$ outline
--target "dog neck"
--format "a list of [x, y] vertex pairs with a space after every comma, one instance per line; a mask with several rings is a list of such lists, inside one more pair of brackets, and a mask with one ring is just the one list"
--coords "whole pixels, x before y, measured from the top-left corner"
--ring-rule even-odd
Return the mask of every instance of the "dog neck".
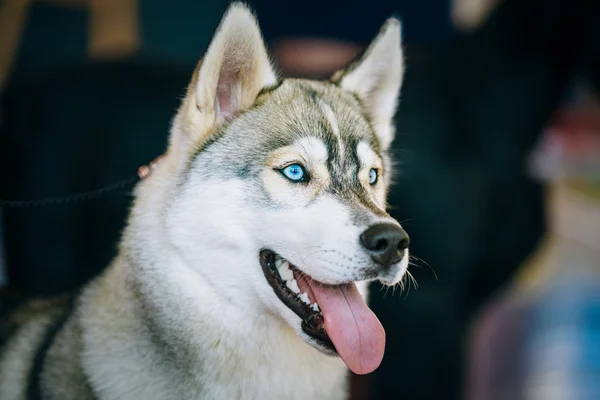
[[[169, 174], [168, 163], [162, 163], [137, 189], [138, 195], [116, 260], [108, 271], [89, 290], [91, 301], [83, 312], [91, 327], [107, 326], [106, 331], [96, 332], [88, 342], [87, 363], [90, 367], [90, 380], [108, 373], [118, 377], [136, 370], [135, 389], [121, 379], [122, 386], [107, 388], [106, 397], [118, 398], [135, 393], [137, 398], [173, 398], [181, 398], [344, 398], [347, 370], [340, 358], [326, 356], [302, 341], [287, 324], [264, 310], [242, 307], [215, 288], [206, 277], [186, 264], [163, 236], [164, 210], [174, 180]], [[119, 332], [135, 332], [135, 339], [119, 338]], [[110, 366], [109, 370], [95, 371], [96, 365]], [[143, 348], [143, 354], [132, 355], [132, 350]], [[148, 362], [152, 363], [154, 371], [144, 369]]]
[[[185, 271], [187, 267], [172, 259], [170, 265], [163, 265], [169, 274], [152, 274], [156, 269], [143, 268], [130, 262], [124, 253], [118, 257], [112, 272], [123, 280], [120, 297], [129, 305], [129, 310], [115, 303], [112, 309], [104, 310], [95, 306], [93, 313], [119, 319], [118, 325], [112, 327], [118, 332], [106, 332], [107, 338], [100, 336], [92, 350], [88, 365], [110, 365], [109, 371], [90, 372], [90, 380], [108, 374], [122, 376], [132, 370], [139, 371], [133, 388], [123, 381], [123, 387], [106, 388], [108, 397], [118, 399], [135, 392], [137, 398], [236, 398], [345, 399], [348, 377], [347, 368], [339, 358], [324, 355], [305, 343], [283, 322], [268, 314], [256, 316], [228, 303], [201, 279]], [[128, 342], [115, 343], [111, 336], [128, 329], [136, 332], [135, 340]], [[107, 279], [97, 297], [107, 297], [114, 294], [113, 279]], [[132, 349], [143, 349], [143, 354], [132, 356]], [[101, 354], [103, 362], [94, 362], [94, 354]], [[150, 362], [159, 373], [146, 369]], [[96, 321], [95, 326], [107, 326]], [[122, 360], [128, 356], [127, 366]]]

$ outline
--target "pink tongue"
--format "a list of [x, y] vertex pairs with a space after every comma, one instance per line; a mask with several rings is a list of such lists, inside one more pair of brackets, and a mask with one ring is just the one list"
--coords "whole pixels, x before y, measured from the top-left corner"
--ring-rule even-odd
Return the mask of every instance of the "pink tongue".
[[382, 360], [385, 346], [385, 332], [378, 319], [366, 304], [354, 283], [334, 286], [324, 284], [309, 280], [310, 287], [323, 314], [325, 322], [325, 328], [338, 353], [350, 370], [357, 374], [366, 374], [375, 370], [380, 364]]

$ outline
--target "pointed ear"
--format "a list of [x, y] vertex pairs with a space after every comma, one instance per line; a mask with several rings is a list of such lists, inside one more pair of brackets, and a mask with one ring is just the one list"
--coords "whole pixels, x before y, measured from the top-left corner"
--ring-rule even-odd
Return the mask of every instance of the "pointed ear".
[[[270, 62], [257, 21], [251, 11], [243, 3], [232, 3], [226, 12], [215, 34], [203, 59], [200, 61], [188, 88], [188, 92], [173, 126], [171, 144], [178, 147], [189, 146], [197, 147], [214, 132], [216, 127], [231, 120], [240, 112], [252, 106], [261, 90], [277, 83], [277, 76]], [[186, 137], [177, 137], [177, 135], [186, 135]]]
[[395, 18], [389, 18], [385, 23], [376, 37], [361, 56], [344, 69], [335, 73], [331, 79], [342, 87], [358, 96], [366, 110], [370, 118], [376, 133], [384, 150], [388, 149], [394, 137], [393, 120], [396, 111], [399, 93], [404, 72], [403, 56], [401, 45], [401, 26], [399, 20]]

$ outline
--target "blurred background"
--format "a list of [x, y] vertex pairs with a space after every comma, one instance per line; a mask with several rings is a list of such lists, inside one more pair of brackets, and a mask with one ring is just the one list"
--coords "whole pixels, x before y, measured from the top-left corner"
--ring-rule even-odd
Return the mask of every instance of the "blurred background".
[[[373, 38], [381, 24], [393, 13], [402, 18], [407, 68], [393, 151], [398, 164], [396, 182], [390, 194], [391, 212], [409, 231], [417, 290], [391, 293], [374, 286], [370, 302], [386, 330], [388, 341], [382, 366], [371, 375], [352, 378], [353, 399], [566, 399], [600, 399], [600, 101], [600, 2], [593, 0], [406, 0], [291, 1], [250, 1], [257, 14], [270, 50], [284, 75], [324, 78], [350, 60]], [[227, 6], [226, 0], [0, 0], [0, 199], [38, 199], [84, 192], [127, 180], [165, 148], [170, 121], [195, 67]], [[3, 296], [48, 296], [78, 287], [100, 272], [112, 259], [132, 196], [129, 187], [93, 199], [56, 206], [0, 209], [0, 284]]]

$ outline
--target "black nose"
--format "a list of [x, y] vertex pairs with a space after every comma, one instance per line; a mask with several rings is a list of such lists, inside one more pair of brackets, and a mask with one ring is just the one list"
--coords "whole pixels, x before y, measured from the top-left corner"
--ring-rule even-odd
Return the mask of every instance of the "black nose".
[[390, 266], [402, 260], [404, 254], [404, 250], [408, 248], [409, 244], [409, 235], [399, 226], [394, 224], [384, 223], [380, 223], [370, 227], [360, 235], [360, 241], [375, 262], [384, 267]]

